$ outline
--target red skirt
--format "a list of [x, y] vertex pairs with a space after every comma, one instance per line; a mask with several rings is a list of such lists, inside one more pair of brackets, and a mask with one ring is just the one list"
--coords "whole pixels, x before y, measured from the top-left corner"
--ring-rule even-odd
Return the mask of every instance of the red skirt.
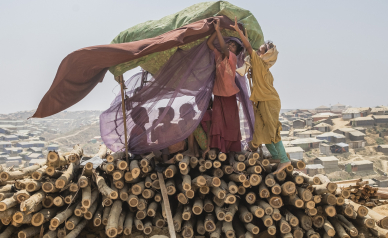
[[213, 108], [212, 113], [212, 121], [210, 133], [210, 148], [218, 148], [221, 152], [225, 153], [232, 152], [241, 152], [241, 138], [239, 112], [238, 108], [237, 103], [236, 95], [228, 97], [218, 96], [214, 96]]

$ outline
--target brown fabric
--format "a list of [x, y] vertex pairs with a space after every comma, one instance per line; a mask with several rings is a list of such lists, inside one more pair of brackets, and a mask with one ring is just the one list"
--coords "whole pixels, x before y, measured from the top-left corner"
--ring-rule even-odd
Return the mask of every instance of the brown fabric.
[[214, 17], [201, 20], [171, 31], [156, 37], [128, 43], [103, 45], [84, 48], [73, 52], [64, 58], [59, 67], [55, 78], [50, 88], [41, 101], [36, 112], [32, 117], [41, 118], [53, 115], [68, 108], [83, 99], [98, 83], [102, 81], [109, 67], [136, 59], [155, 52], [159, 52], [197, 40], [209, 35], [214, 31], [213, 23], [214, 19], [220, 19], [220, 24], [222, 28], [233, 29], [229, 26], [234, 23], [228, 18], [224, 16]]
[[212, 121], [210, 133], [210, 148], [218, 148], [222, 152], [227, 153], [232, 151], [237, 152], [241, 151], [241, 138], [240, 124], [239, 113], [237, 103], [236, 95], [234, 95], [229, 97], [215, 96], [214, 97], [212, 116]]

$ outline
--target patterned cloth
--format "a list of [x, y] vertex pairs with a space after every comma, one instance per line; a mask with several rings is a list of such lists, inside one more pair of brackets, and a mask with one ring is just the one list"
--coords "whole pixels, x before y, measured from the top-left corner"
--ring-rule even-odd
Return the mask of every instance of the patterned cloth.
[[196, 140], [198, 144], [202, 150], [206, 150], [207, 148], [208, 143], [207, 136], [204, 130], [201, 125], [198, 125], [198, 126], [194, 131], [193, 133]]

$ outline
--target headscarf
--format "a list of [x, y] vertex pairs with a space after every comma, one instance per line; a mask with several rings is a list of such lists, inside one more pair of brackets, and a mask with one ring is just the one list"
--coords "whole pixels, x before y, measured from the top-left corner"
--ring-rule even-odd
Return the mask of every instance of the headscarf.
[[275, 64], [279, 52], [278, 52], [275, 44], [274, 47], [268, 50], [265, 54], [260, 56], [264, 62], [265, 62], [269, 69], [271, 67]]

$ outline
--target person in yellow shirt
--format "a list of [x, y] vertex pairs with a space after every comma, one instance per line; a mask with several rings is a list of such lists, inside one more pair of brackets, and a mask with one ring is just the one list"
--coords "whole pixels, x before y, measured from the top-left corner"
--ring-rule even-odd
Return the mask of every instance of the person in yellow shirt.
[[275, 45], [271, 42], [267, 42], [260, 46], [259, 50], [254, 51], [247, 38], [239, 28], [237, 23], [237, 19], [236, 17], [234, 26], [232, 26], [238, 33], [243, 43], [251, 58], [251, 77], [249, 77], [251, 81], [251, 94], [250, 99], [253, 103], [255, 120], [253, 139], [249, 144], [249, 149], [255, 151], [264, 143], [274, 159], [280, 159], [280, 163], [274, 174], [278, 173], [291, 164], [290, 160], [288, 158], [283, 145], [280, 134], [281, 128], [281, 124], [279, 120], [279, 115], [281, 107], [281, 104], [279, 96], [273, 85], [274, 79], [269, 69], [276, 62], [278, 53]]

